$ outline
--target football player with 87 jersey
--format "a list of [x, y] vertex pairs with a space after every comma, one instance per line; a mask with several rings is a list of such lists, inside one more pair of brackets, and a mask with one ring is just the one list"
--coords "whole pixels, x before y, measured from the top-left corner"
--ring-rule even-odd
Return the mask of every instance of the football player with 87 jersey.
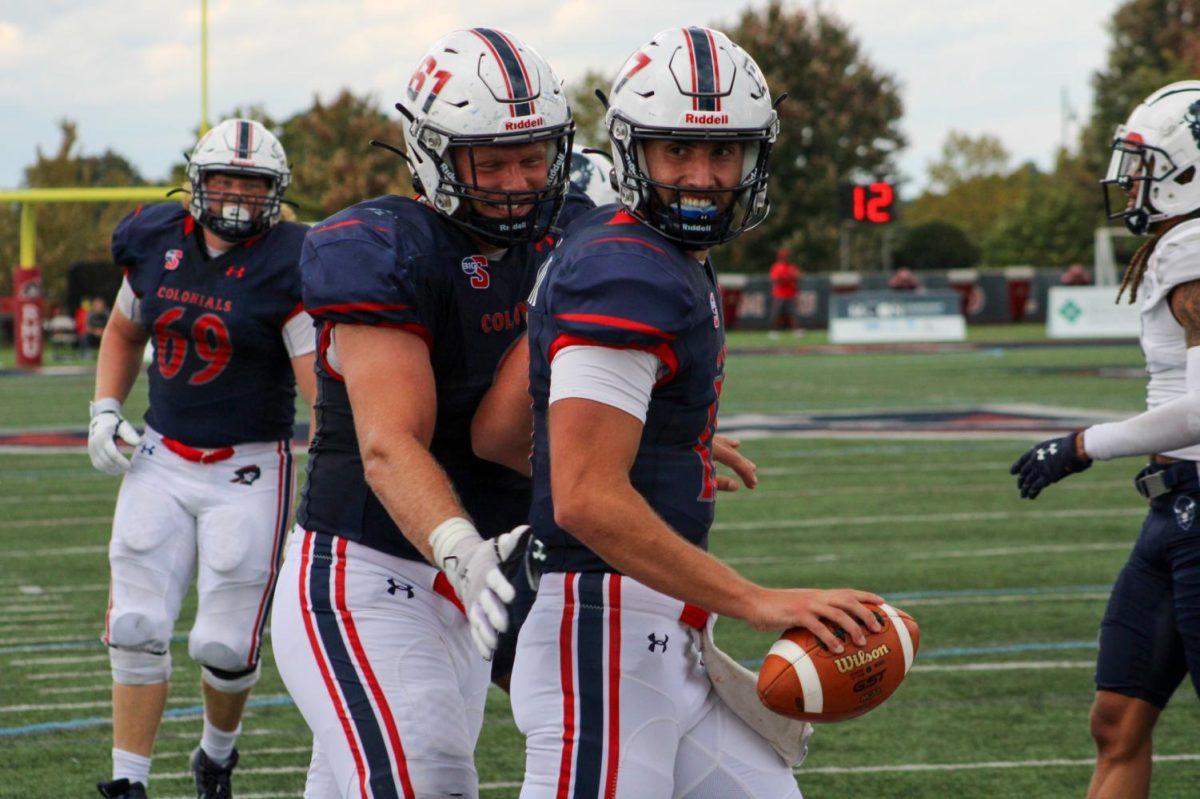
[[319, 325], [317, 422], [306, 483], [274, 610], [272, 644], [281, 675], [315, 737], [306, 797], [477, 797], [479, 785], [472, 754], [483, 720], [491, 654], [508, 623], [503, 605], [515, 592], [499, 568], [523, 543], [530, 496], [528, 479], [477, 457], [470, 444], [470, 422], [499, 365], [525, 328], [525, 303], [541, 260], [553, 246], [555, 220], [591, 203], [567, 190], [573, 121], [558, 80], [541, 56], [510, 34], [486, 27], [452, 32], [435, 43], [418, 64], [400, 104], [408, 159], [419, 198], [384, 196], [359, 203], [316, 225], [306, 238], [302, 262], [305, 305]]
[[761, 629], [808, 628], [836, 652], [843, 649], [827, 622], [841, 627], [861, 646], [864, 628], [879, 629], [867, 603], [883, 602], [877, 595], [855, 590], [774, 590], [755, 585], [706, 552], [717, 487], [712, 451], [726, 350], [719, 289], [708, 251], [758, 224], [767, 214], [768, 159], [779, 125], [767, 86], [753, 58], [717, 30], [693, 27], [663, 31], [629, 58], [613, 85], [606, 117], [621, 203], [588, 213], [569, 226], [530, 299], [529, 342], [534, 439], [531, 565], [541, 576], [536, 599], [519, 637], [512, 683], [513, 718], [528, 740], [522, 799], [716, 797], [727, 799], [786, 799], [800, 796], [790, 766], [802, 756], [806, 727], [785, 727], [794, 740], [767, 741], [766, 732], [743, 719], [760, 712], [752, 680], [740, 698], [719, 696], [697, 651], [711, 648], [711, 614], [733, 615]]
[[[293, 475], [291, 450], [296, 385], [309, 405], [313, 399], [315, 335], [310, 317], [302, 310], [298, 259], [306, 227], [278, 219], [290, 172], [279, 140], [255, 121], [230, 118], [212, 129], [197, 144], [187, 166], [192, 195], [187, 208], [171, 202], [137, 209], [118, 225], [112, 239], [113, 258], [126, 275], [101, 341], [88, 447], [96, 469], [124, 477], [118, 496], [109, 551], [112, 580], [103, 638], [109, 649], [113, 680], [113, 780], [98, 785], [103, 796], [144, 797], [154, 740], [167, 696], [172, 632], [193, 573], [197, 571], [198, 609], [189, 637], [188, 654], [200, 664], [205, 709], [203, 739], [191, 758], [199, 797], [228, 796], [243, 706], [259, 675], [259, 652], [291, 506]], [[155, 356], [148, 369], [150, 404], [141, 438], [120, 413], [151, 339]], [[116, 437], [138, 447], [130, 461], [118, 450]]]

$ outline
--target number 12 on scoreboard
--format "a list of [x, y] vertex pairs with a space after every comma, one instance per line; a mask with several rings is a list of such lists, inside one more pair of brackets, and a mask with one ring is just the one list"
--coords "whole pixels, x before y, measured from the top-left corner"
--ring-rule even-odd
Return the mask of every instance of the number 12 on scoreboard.
[[884, 224], [892, 222], [895, 216], [894, 202], [895, 194], [893, 184], [881, 181], [868, 184], [842, 183], [838, 185], [839, 215], [841, 219], [872, 224]]

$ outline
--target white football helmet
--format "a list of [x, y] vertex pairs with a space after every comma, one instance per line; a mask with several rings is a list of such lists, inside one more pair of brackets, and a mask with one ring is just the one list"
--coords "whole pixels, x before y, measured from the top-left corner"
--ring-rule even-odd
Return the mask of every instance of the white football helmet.
[[576, 146], [572, 149], [570, 168], [570, 182], [575, 188], [584, 193], [598, 206], [618, 203], [618, 196], [612, 184], [612, 162], [605, 154], [593, 149]]
[[[472, 28], [449, 33], [430, 48], [412, 75], [402, 100], [395, 105], [405, 118], [406, 155], [416, 188], [446, 217], [478, 237], [497, 246], [542, 239], [553, 222], [566, 194], [574, 124], [560, 81], [538, 53], [507, 32], [490, 28]], [[459, 175], [450, 156], [450, 148], [465, 147], [474, 164], [473, 146], [526, 144], [544, 141], [549, 149], [546, 187], [535, 191], [486, 190], [478, 187], [475, 175]], [[473, 203], [506, 210], [504, 217], [484, 216], [473, 207]], [[523, 214], [514, 213], [517, 206], [533, 206]]]
[[[632, 55], [620, 70], [609, 94], [606, 122], [613, 150], [615, 178], [622, 205], [668, 238], [697, 250], [730, 240], [761, 223], [768, 213], [768, 159], [780, 125], [764, 78], [753, 58], [720, 31], [695, 26], [663, 30]], [[734, 200], [723, 212], [713, 203], [706, 207], [683, 202], [682, 187], [656, 181], [647, 173], [642, 145], [648, 139], [739, 142], [745, 146], [740, 183], [713, 193], [733, 192]], [[674, 202], [663, 201], [656, 189], [675, 193]], [[691, 195], [704, 193], [688, 188]]]
[[[283, 147], [277, 138], [259, 122], [237, 118], [224, 120], [210, 130], [200, 139], [189, 158], [186, 173], [191, 185], [190, 212], [199, 224], [226, 240], [241, 241], [259, 234], [278, 222], [284, 195], [291, 181], [291, 174]], [[265, 198], [229, 193], [215, 193], [206, 189], [206, 177], [215, 173], [268, 178], [271, 185]]]
[[[1200, 210], [1200, 104], [1200, 80], [1188, 80], [1170, 84], [1154, 92], [1134, 110], [1124, 124], [1117, 126], [1112, 146], [1113, 153], [1106, 176], [1101, 182], [1105, 195], [1106, 211], [1109, 219], [1122, 219], [1131, 231], [1138, 234], [1147, 233], [1153, 223]], [[1110, 186], [1116, 187], [1120, 192], [1115, 198]]]

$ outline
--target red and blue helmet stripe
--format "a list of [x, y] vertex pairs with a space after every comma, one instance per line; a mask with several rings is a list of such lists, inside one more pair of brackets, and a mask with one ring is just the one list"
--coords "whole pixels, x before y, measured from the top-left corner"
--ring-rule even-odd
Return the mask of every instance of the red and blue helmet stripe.
[[486, 44], [499, 65], [511, 100], [510, 111], [512, 116], [529, 116], [535, 112], [534, 91], [524, 61], [513, 42], [501, 32], [491, 28], [475, 28], [471, 31]]
[[711, 30], [694, 26], [683, 29], [691, 66], [692, 80], [692, 98], [693, 110], [710, 111], [721, 111], [720, 86], [720, 79], [717, 48]]

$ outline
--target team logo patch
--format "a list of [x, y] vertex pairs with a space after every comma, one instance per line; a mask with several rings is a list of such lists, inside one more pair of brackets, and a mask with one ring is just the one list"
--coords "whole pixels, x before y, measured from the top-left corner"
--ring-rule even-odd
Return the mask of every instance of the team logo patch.
[[1184, 495], [1177, 498], [1174, 504], [1174, 513], [1179, 528], [1186, 531], [1190, 530], [1195, 520], [1196, 512], [1196, 502], [1189, 496]]
[[470, 279], [471, 287], [477, 289], [487, 289], [490, 285], [490, 275], [488, 271], [488, 259], [482, 255], [472, 255], [462, 259], [462, 270]]
[[183, 253], [182, 249], [171, 249], [164, 252], [164, 269], [167, 271], [173, 271], [177, 269], [182, 261]]
[[1185, 119], [1194, 138], [1198, 146], [1200, 146], [1200, 99], [1190, 105], [1185, 115]]
[[232, 483], [251, 485], [261, 477], [261, 469], [256, 465], [252, 465], [237, 469], [234, 474], [235, 476], [229, 481]]
[[713, 317], [714, 329], [720, 329], [720, 318], [716, 298], [714, 293], [710, 291], [709, 295], [710, 307]]
[[403, 593], [408, 600], [414, 598], [414, 587], [408, 584], [398, 582], [393, 578], [389, 577], [387, 580], [388, 586], [386, 590], [389, 595], [396, 595], [398, 591]]

